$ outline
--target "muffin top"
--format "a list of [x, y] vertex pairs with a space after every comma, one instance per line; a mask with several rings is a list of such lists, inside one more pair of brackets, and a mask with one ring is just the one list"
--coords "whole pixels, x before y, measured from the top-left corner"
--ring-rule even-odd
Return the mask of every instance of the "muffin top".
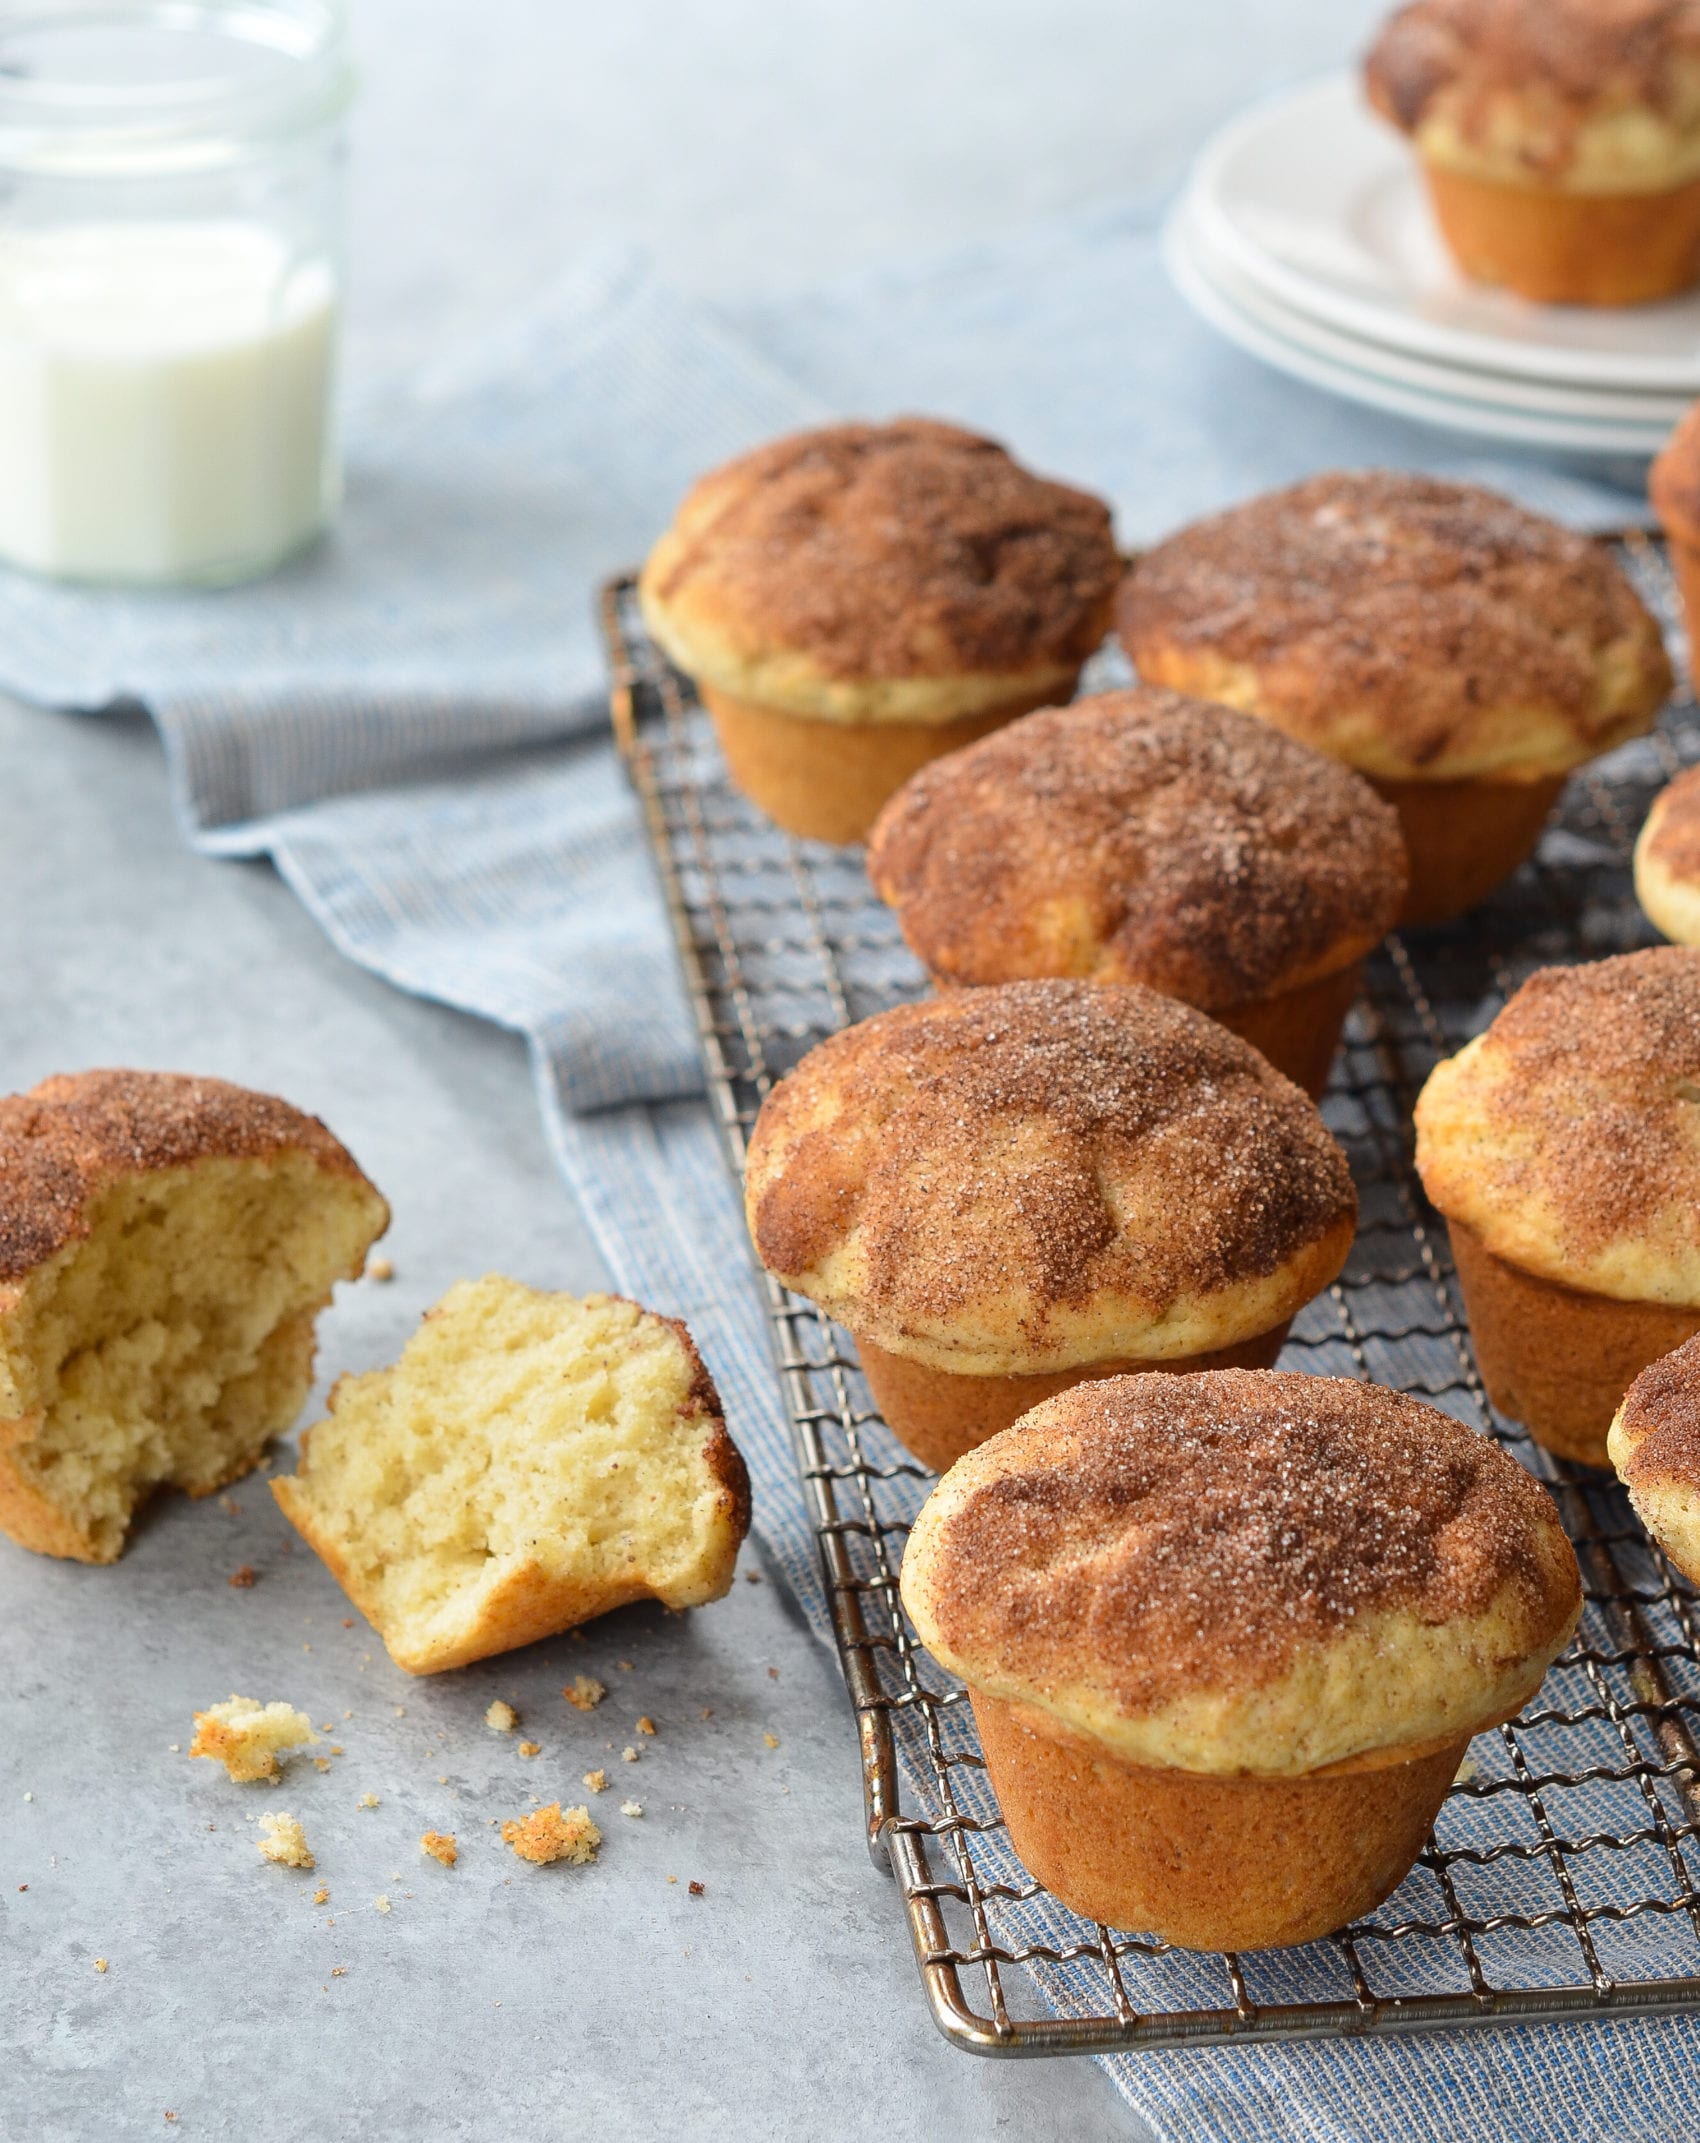
[[931, 1495], [911, 1534], [900, 1575], [903, 1600], [927, 1649], [975, 1688], [1045, 1713], [1135, 1763], [1217, 1774], [1294, 1775], [1376, 1752], [1442, 1743], [1512, 1715], [1530, 1698], [1575, 1625], [1581, 1605], [1577, 1562], [1547, 1493], [1494, 1443], [1408, 1396], [1363, 1383], [1272, 1372], [1222, 1371], [1181, 1377], [1131, 1376], [1077, 1385], [959, 1460]]
[[1637, 895], [1647, 916], [1665, 936], [1682, 945], [1700, 944], [1700, 766], [1678, 775], [1655, 798], [1635, 848], [1634, 875]]
[[724, 693], [795, 714], [842, 721], [945, 721], [1024, 695], [1068, 695], [1080, 666], [1103, 640], [1122, 567], [1107, 507], [1097, 498], [1030, 473], [993, 440], [932, 420], [907, 418], [884, 424], [841, 424], [782, 438], [730, 462], [695, 484], [643, 569], [639, 593], [650, 630], [669, 656], [694, 678]]
[[765, 1100], [750, 1143], [746, 1184], [749, 1225], [762, 1264], [866, 1340], [936, 1368], [978, 1374], [1037, 1372], [1118, 1359], [1163, 1360], [1233, 1344], [1273, 1329], [1337, 1274], [1351, 1244], [1357, 1204], [1346, 1161], [1311, 1102], [1249, 1045], [1194, 1009], [1139, 986], [1049, 980], [1014, 983], [893, 1009], [837, 1034], [813, 1050]]
[[1371, 102], [1435, 163], [1491, 181], [1606, 194], [1666, 190], [1700, 174], [1700, 0], [1416, 0], [1391, 16], [1366, 59], [1366, 80]]
[[1365, 772], [1388, 780], [1559, 775], [1648, 728], [1671, 689], [1671, 671], [1656, 621], [1603, 547], [1484, 490], [1407, 473], [1325, 474], [1195, 524], [1143, 556], [1117, 603], [1120, 635], [1144, 678], [1245, 709]]
[[1700, 1338], [1695, 1338], [1643, 1369], [1627, 1392], [1611, 1428], [1607, 1446], [1620, 1478], [1633, 1490], [1669, 1486], [1700, 1493]]
[[1651, 468], [1649, 496], [1667, 535], [1692, 547], [1700, 549], [1700, 402], [1696, 403], [1679, 423]]
[[1114, 692], [1030, 716], [921, 770], [887, 806], [872, 835], [867, 866], [877, 892], [898, 912], [907, 941], [937, 981], [978, 985], [1044, 975], [1142, 983], [1211, 1011], [1265, 999], [1355, 962], [1394, 924], [1404, 897], [1407, 864], [1396, 815], [1357, 774], [1249, 716], [1177, 694], [1148, 689]]
[[1482, 1035], [1433, 1071], [1416, 1105], [1417, 1165], [1430, 1199], [1448, 1218], [1468, 1225], [1498, 1256], [1551, 1281], [1615, 1299], [1700, 1308], [1700, 952], [1671, 947], [1533, 974]]
[[122, 1177], [185, 1167], [211, 1158], [261, 1159], [297, 1150], [331, 1174], [366, 1182], [354, 1159], [321, 1122], [281, 1100], [216, 1079], [119, 1069], [49, 1077], [26, 1094], [0, 1098], [0, 1284], [20, 1281], [66, 1246], [90, 1235], [89, 1207], [100, 1192]]

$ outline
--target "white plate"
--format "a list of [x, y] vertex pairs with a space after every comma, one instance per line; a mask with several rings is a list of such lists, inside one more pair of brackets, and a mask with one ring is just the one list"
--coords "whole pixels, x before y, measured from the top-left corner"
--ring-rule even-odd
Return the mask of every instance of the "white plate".
[[1216, 251], [1189, 198], [1176, 212], [1172, 243], [1189, 253], [1198, 269], [1242, 310], [1263, 326], [1322, 357], [1399, 385], [1449, 397], [1461, 397], [1516, 411], [1602, 421], [1625, 421], [1669, 432], [1690, 407], [1689, 397], [1675, 394], [1598, 389], [1522, 379], [1414, 356], [1345, 332], [1288, 305], [1239, 270], [1231, 258]]
[[1334, 394], [1436, 428], [1522, 448], [1536, 448], [1592, 458], [1618, 457], [1643, 465], [1658, 449], [1664, 435], [1660, 427], [1519, 412], [1461, 396], [1445, 396], [1407, 387], [1320, 355], [1255, 319], [1216, 283], [1181, 238], [1173, 220], [1165, 234], [1165, 259], [1176, 285], [1201, 316], [1233, 342], [1274, 367]]
[[1346, 332], [1419, 355], [1487, 371], [1587, 386], [1700, 394], [1700, 293], [1653, 306], [1610, 309], [1540, 306], [1468, 283], [1455, 271], [1433, 224], [1414, 155], [1403, 139], [1369, 110], [1355, 77], [1335, 77], [1258, 108], [1229, 126], [1204, 150], [1190, 192], [1212, 248], [1273, 296]]

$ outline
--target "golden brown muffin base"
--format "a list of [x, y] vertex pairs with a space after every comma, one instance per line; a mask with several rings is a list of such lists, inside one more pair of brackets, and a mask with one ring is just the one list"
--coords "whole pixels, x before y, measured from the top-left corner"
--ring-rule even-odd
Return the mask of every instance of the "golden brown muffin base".
[[975, 742], [1019, 716], [1073, 695], [1074, 680], [1060, 686], [1023, 694], [993, 708], [943, 723], [843, 723], [803, 717], [728, 695], [702, 683], [698, 695], [710, 713], [735, 787], [784, 830], [798, 836], [846, 846], [865, 839], [884, 805], [911, 776], [931, 760]]
[[1680, 590], [1689, 647], [1689, 675], [1694, 690], [1700, 694], [1700, 550], [1672, 534], [1669, 543], [1670, 562]]
[[1468, 780], [1408, 783], [1365, 776], [1399, 814], [1410, 861], [1410, 880], [1401, 925], [1422, 926], [1455, 920], [1488, 896], [1534, 853], [1545, 825], [1569, 778], [1564, 774], [1527, 781]]
[[1223, 1776], [1131, 1766], [1036, 1710], [970, 1691], [991, 1782], [1016, 1852], [1031, 1873], [1080, 1916], [1115, 1928], [1152, 1933], [1189, 1949], [1242, 1951], [1295, 1945], [1316, 1939], [1372, 1911], [1410, 1872], [1469, 1745], [1468, 1735], [1412, 1751], [1386, 1751], [1294, 1778]]
[[1474, 281], [1505, 289], [1538, 303], [1620, 307], [1658, 301], [1678, 294], [1700, 281], [1700, 179], [1654, 194], [1598, 195], [1506, 184], [1424, 162], [1428, 192], [1444, 238], [1462, 272]]
[[1448, 1227], [1477, 1359], [1489, 1396], [1499, 1411], [1524, 1424], [1535, 1441], [1558, 1456], [1608, 1470], [1607, 1433], [1624, 1394], [1643, 1369], [1700, 1332], [1700, 1311], [1663, 1304], [1624, 1301], [1562, 1286], [1499, 1258], [1468, 1225], [1453, 1219]]
[[911, 1453], [940, 1475], [962, 1456], [1012, 1424], [1032, 1408], [1084, 1382], [1134, 1373], [1182, 1373], [1229, 1368], [1271, 1369], [1285, 1344], [1290, 1318], [1272, 1330], [1233, 1346], [1165, 1361], [1115, 1359], [1052, 1372], [989, 1376], [947, 1371], [888, 1352], [870, 1340], [857, 1338], [858, 1354], [874, 1400], [888, 1426]]
[[1272, 1065], [1317, 1101], [1325, 1090], [1347, 1016], [1359, 992], [1364, 962], [1360, 961], [1264, 1001], [1213, 1012], [1212, 1017], [1257, 1048]]

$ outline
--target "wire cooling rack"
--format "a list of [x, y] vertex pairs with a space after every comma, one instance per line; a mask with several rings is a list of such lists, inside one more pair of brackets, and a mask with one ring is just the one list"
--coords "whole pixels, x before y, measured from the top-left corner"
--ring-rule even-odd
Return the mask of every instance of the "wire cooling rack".
[[[1366, 1921], [1300, 1950], [1209, 1957], [1078, 1920], [1030, 1879], [1012, 1852], [987, 1783], [964, 1690], [918, 1646], [896, 1589], [903, 1538], [932, 1481], [879, 1421], [847, 1339], [808, 1303], [763, 1280], [776, 1360], [821, 1554], [841, 1661], [859, 1724], [869, 1845], [897, 1880], [934, 2019], [957, 2045], [987, 2054], [1027, 2055], [1405, 2032], [1526, 2020], [1700, 2009], [1700, 1600], [1649, 1546], [1617, 1487], [1547, 1455], [1489, 1407], [1471, 1350], [1447, 1242], [1411, 1168], [1411, 1106], [1431, 1066], [1476, 1033], [1536, 966], [1613, 954], [1655, 942], [1632, 897], [1630, 847], [1656, 788], [1700, 754], [1700, 710], [1682, 698], [1656, 732], [1575, 779], [1534, 863], [1464, 925], [1389, 940], [1373, 960], [1322, 1110], [1351, 1159], [1361, 1197], [1361, 1230], [1341, 1280], [1298, 1317], [1282, 1365], [1311, 1373], [1362, 1377], [1415, 1393], [1498, 1439], [1551, 1487], [1582, 1562], [1587, 1606], [1576, 1642], [1516, 1723], [1478, 1737], [1415, 1871]], [[847, 1023], [926, 992], [923, 977], [864, 877], [860, 855], [782, 836], [730, 787], [706, 715], [644, 635], [628, 578], [603, 591], [616, 730], [645, 814], [697, 1019], [712, 1096], [736, 1171], [764, 1093], [809, 1047]], [[1620, 555], [1674, 633], [1676, 605], [1666, 560], [1646, 538], [1629, 536]]]

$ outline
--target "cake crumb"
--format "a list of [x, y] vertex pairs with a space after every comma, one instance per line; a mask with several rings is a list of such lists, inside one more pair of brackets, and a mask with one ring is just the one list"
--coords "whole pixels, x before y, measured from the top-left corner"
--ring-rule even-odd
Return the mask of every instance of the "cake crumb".
[[760, 1584], [762, 1580], [759, 1572], [752, 1569], [744, 1573], [746, 1582], [752, 1584]]
[[636, 1730], [643, 1735], [653, 1737], [657, 1731], [656, 1725], [652, 1719], [645, 1715], [637, 1721]]
[[352, 1617], [344, 1617], [342, 1620], [342, 1627], [349, 1629], [355, 1625]]
[[331, 1976], [334, 1977], [346, 1976], [348, 1967], [343, 1966], [339, 1966], [331, 1968]]
[[532, 1758], [542, 1753], [542, 1745], [535, 1741], [526, 1740], [518, 1743], [518, 1753], [523, 1757]]
[[703, 1706], [701, 1712], [701, 1717], [705, 1720], [709, 1719], [713, 1717], [713, 1708], [710, 1706]]
[[538, 1809], [523, 1819], [502, 1822], [502, 1837], [518, 1857], [539, 1865], [565, 1860], [573, 1864], [584, 1864], [594, 1860], [603, 1838], [584, 1806], [563, 1811], [558, 1802]]
[[492, 1730], [505, 1733], [514, 1731], [519, 1724], [519, 1715], [513, 1707], [502, 1699], [495, 1699], [488, 1707], [484, 1716], [486, 1726]]
[[251, 1589], [256, 1581], [256, 1572], [251, 1565], [243, 1564], [228, 1576], [227, 1583], [233, 1589]]
[[780, 1678], [779, 1668], [773, 1665], [768, 1665], [767, 1672], [769, 1678], [777, 1682]]
[[629, 1672], [634, 1671], [634, 1663], [626, 1659], [621, 1659], [616, 1662], [618, 1671], [625, 1672]]
[[379, 1798], [375, 1793], [367, 1792], [360, 1797], [358, 1806], [364, 1809], [377, 1808], [380, 1804]]
[[328, 1758], [318, 1757], [313, 1760], [316, 1771], [326, 1774], [331, 1768], [331, 1764]]
[[705, 1886], [701, 1881], [691, 1880], [688, 1886], [690, 1895], [699, 1897], [705, 1895]]
[[393, 1280], [395, 1273], [394, 1263], [387, 1257], [375, 1256], [368, 1260], [365, 1270], [365, 1276], [373, 1281], [386, 1282]]
[[629, 1798], [620, 1805], [620, 1812], [623, 1816], [633, 1818], [641, 1818], [644, 1812], [641, 1804]]
[[594, 1677], [578, 1673], [570, 1685], [562, 1689], [562, 1696], [572, 1707], [580, 1711], [591, 1711], [607, 1696], [606, 1686]]
[[188, 1751], [191, 1758], [215, 1758], [222, 1761], [231, 1780], [241, 1783], [279, 1778], [279, 1753], [319, 1740], [308, 1718], [286, 1703], [274, 1702], [264, 1706], [234, 1693], [228, 1702], [194, 1714], [195, 1734]]
[[392, 1909], [391, 1902], [387, 1894], [379, 1894], [374, 1901], [374, 1909], [383, 1914], [389, 1914]]
[[271, 1863], [309, 1870], [315, 1865], [314, 1857], [308, 1846], [302, 1824], [291, 1814], [284, 1812], [267, 1812], [260, 1817], [260, 1828], [264, 1835], [257, 1841], [258, 1851]]
[[109, 1960], [103, 1957], [98, 1957], [93, 1960], [93, 1967], [96, 1972], [105, 1975], [109, 1969]]
[[315, 1906], [321, 1906], [329, 1902], [330, 1893], [327, 1885], [321, 1884], [314, 1894], [312, 1901]]
[[601, 1793], [607, 1789], [608, 1782], [605, 1770], [598, 1768], [583, 1774], [583, 1784], [594, 1793]]
[[634, 1746], [628, 1745], [621, 1750], [621, 1760], [630, 1763], [635, 1763], [639, 1761], [638, 1752]]
[[448, 1868], [456, 1864], [458, 1856], [457, 1842], [454, 1834], [429, 1830], [422, 1835], [420, 1842], [422, 1852]]
[[777, 1749], [780, 1745], [778, 1737], [771, 1732], [764, 1732], [763, 1739], [765, 1746], [770, 1749]]

